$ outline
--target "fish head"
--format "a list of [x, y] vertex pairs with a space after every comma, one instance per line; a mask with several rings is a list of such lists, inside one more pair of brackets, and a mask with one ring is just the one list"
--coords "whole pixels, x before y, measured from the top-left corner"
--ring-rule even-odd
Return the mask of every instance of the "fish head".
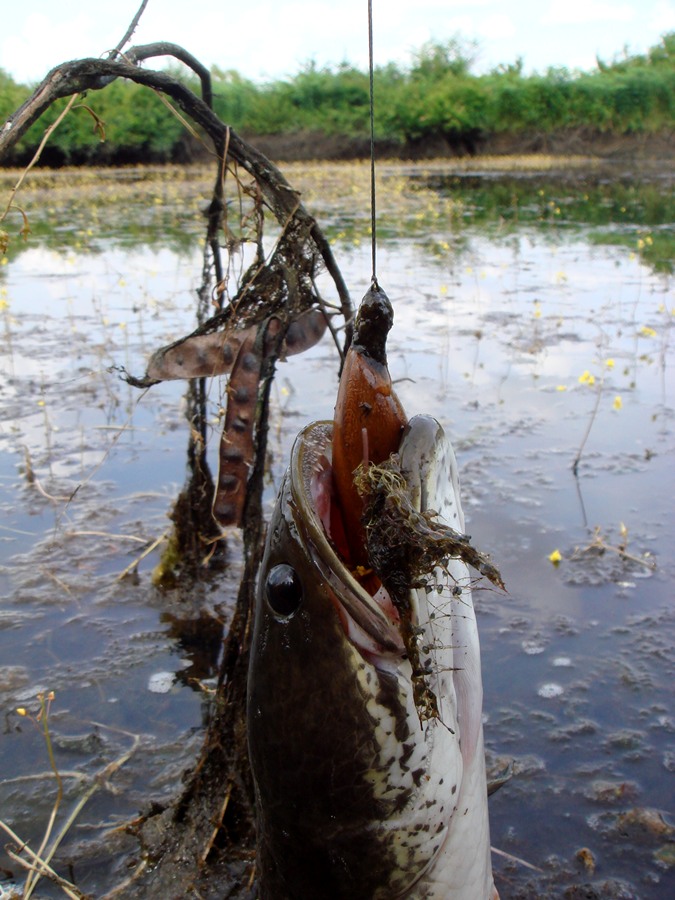
[[[460, 854], [467, 843], [480, 864], [478, 897], [491, 879], [481, 717], [480, 663], [467, 568], [460, 560], [449, 562], [450, 573], [429, 573], [429, 584], [411, 591], [411, 614], [427, 685], [438, 699], [439, 717], [424, 719], [416, 706], [416, 678], [401, 633], [398, 612], [384, 590], [371, 597], [347, 568], [330, 540], [332, 422], [310, 424], [298, 435], [269, 527], [257, 594], [248, 685], [248, 739], [256, 793], [258, 828], [258, 870], [262, 898], [346, 898], [447, 897], [454, 884], [452, 874], [435, 883], [449, 848]], [[407, 427], [399, 451], [414, 501], [420, 508], [432, 508], [463, 528], [454, 455], [438, 424], [428, 417], [415, 417]], [[475, 847], [472, 837], [451, 840], [459, 818], [479, 832]], [[456, 678], [458, 664], [467, 669]]]

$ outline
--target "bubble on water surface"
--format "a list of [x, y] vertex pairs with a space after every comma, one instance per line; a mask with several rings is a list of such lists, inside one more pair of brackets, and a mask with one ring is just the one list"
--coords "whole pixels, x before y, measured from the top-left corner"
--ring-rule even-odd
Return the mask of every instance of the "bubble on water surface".
[[552, 665], [555, 667], [572, 667], [572, 662], [570, 658], [565, 656], [555, 657], [552, 661]]
[[537, 692], [539, 696], [549, 699], [550, 698], [554, 698], [563, 694], [563, 687], [556, 683], [546, 683], [539, 688]]
[[175, 673], [163, 671], [152, 674], [148, 681], [148, 690], [154, 693], [168, 693], [171, 689], [174, 683]]

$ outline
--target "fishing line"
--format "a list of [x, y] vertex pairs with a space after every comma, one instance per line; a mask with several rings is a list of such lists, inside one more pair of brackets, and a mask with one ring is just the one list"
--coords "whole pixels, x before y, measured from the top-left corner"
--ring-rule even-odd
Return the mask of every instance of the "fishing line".
[[378, 289], [376, 263], [376, 201], [375, 168], [374, 121], [374, 75], [373, 52], [373, 31], [372, 0], [368, 0], [368, 29], [369, 51], [369, 92], [370, 114], [370, 177], [371, 183], [370, 187], [371, 201], [371, 243], [372, 265], [372, 286]]

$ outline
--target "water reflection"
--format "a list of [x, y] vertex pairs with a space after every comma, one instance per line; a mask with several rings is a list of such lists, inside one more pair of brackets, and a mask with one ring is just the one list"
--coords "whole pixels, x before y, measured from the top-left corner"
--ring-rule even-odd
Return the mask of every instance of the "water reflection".
[[[471, 535], [499, 563], [510, 594], [477, 591], [483, 651], [487, 747], [492, 759], [514, 758], [516, 777], [490, 801], [494, 846], [545, 871], [540, 875], [502, 856], [494, 859], [502, 896], [558, 896], [572, 884], [624, 880], [639, 897], [666, 897], [674, 890], [670, 832], [630, 810], [664, 810], [673, 768], [672, 662], [675, 628], [672, 595], [673, 319], [670, 270], [649, 254], [669, 245], [672, 202], [662, 184], [635, 189], [627, 183], [478, 179], [454, 181], [417, 172], [412, 181], [397, 172], [383, 177], [383, 229], [379, 257], [380, 281], [396, 306], [389, 365], [407, 411], [435, 414], [456, 443]], [[80, 746], [79, 766], [86, 774], [123, 751], [129, 741], [92, 723], [144, 735], [140, 750], [125, 764], [119, 794], [101, 797], [81, 818], [87, 824], [130, 819], [151, 800], [167, 800], [194, 756], [219, 651], [219, 632], [238, 584], [238, 539], [232, 539], [224, 586], [208, 587], [185, 609], [185, 599], [153, 587], [149, 578], [158, 550], [139, 562], [136, 581], [116, 579], [161, 533], [185, 472], [181, 385], [167, 383], [142, 396], [119, 380], [112, 364], [140, 374], [151, 351], [191, 329], [201, 266], [198, 215], [185, 212], [180, 247], [166, 231], [168, 209], [146, 205], [98, 218], [95, 236], [37, 230], [28, 248], [13, 249], [0, 274], [2, 332], [0, 415], [0, 693], [6, 728], [0, 746], [2, 814], [26, 837], [38, 837], [51, 809], [49, 778], [34, 790], [27, 778], [47, 768], [41, 738], [11, 711], [30, 702], [39, 687], [57, 691], [52, 727], [59, 740], [99, 732], [105, 748]], [[267, 502], [271, 504], [296, 433], [304, 423], [333, 414], [337, 363], [332, 343], [328, 339], [280, 367], [275, 389]], [[344, 190], [349, 168], [326, 169], [326, 184], [342, 184], [333, 197], [327, 188], [319, 205], [353, 295], [360, 297], [368, 283], [367, 211]], [[624, 524], [629, 552], [657, 560], [656, 572], [610, 552], [574, 559], [599, 527], [609, 543], [621, 541]], [[112, 868], [95, 861], [80, 867], [81, 888], [99, 894], [116, 882]], [[214, 431], [226, 385], [215, 382], [208, 391]], [[149, 690], [150, 678], [162, 672], [177, 673], [164, 694]], [[305, 171], [308, 206], [322, 174]], [[576, 481], [570, 468], [591, 422]], [[72, 220], [81, 231], [85, 213], [75, 209]], [[548, 559], [556, 548], [563, 558], [556, 568]]]

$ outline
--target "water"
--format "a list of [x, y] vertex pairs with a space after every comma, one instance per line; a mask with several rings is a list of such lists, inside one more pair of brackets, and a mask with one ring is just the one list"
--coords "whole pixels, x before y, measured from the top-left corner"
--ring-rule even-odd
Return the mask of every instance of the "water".
[[[673, 393], [672, 190], [667, 180], [641, 185], [583, 170], [572, 178], [452, 177], [442, 168], [382, 167], [379, 276], [397, 315], [389, 341], [390, 368], [406, 412], [436, 415], [453, 439], [460, 464], [468, 532], [501, 568], [509, 593], [476, 592], [483, 659], [488, 760], [514, 760], [515, 778], [490, 800], [494, 868], [501, 897], [562, 896], [572, 885], [609, 882], [598, 895], [618, 897], [622, 881], [629, 896], [661, 898], [673, 895], [673, 680], [675, 629], [673, 598]], [[152, 801], [168, 802], [197, 752], [218, 662], [220, 629], [230, 616], [239, 570], [239, 540], [232, 538], [225, 582], [186, 601], [153, 587], [149, 577], [161, 550], [138, 557], [169, 529], [167, 515], [186, 475], [182, 384], [160, 385], [143, 394], [120, 380], [116, 366], [140, 375], [152, 350], [191, 330], [201, 269], [201, 198], [208, 192], [208, 178], [126, 178], [118, 187], [111, 172], [101, 179], [109, 200], [79, 190], [64, 174], [48, 211], [33, 201], [34, 234], [26, 247], [13, 243], [0, 271], [0, 510], [0, 698], [4, 722], [0, 743], [0, 817], [37, 848], [56, 795], [44, 741], [35, 722], [14, 712], [19, 706], [36, 716], [38, 691], [55, 691], [49, 719], [68, 812], [101, 768], [119, 761], [106, 783], [85, 806], [57, 854], [56, 868], [98, 897], [122, 880], [135, 843], [118, 829]], [[291, 166], [286, 173], [325, 228], [356, 302], [369, 286], [367, 171], [359, 166]], [[296, 432], [308, 421], [332, 416], [338, 361], [326, 337], [317, 347], [280, 365], [273, 393], [269, 509]], [[209, 388], [214, 436], [226, 379]], [[0, 866], [16, 872], [16, 864], [2, 855]], [[577, 479], [571, 470], [581, 447]]]

